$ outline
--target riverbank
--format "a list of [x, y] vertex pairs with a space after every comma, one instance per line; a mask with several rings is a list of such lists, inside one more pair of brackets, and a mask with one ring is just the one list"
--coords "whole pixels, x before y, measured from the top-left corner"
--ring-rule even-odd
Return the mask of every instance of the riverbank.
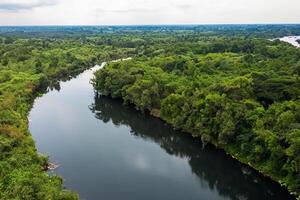
[[88, 83], [93, 76], [94, 69], [86, 71], [70, 81], [61, 83], [60, 91], [50, 91], [42, 97], [35, 101], [34, 107], [30, 113], [30, 131], [40, 152], [46, 152], [51, 156], [51, 161], [61, 164], [59, 168], [54, 171], [64, 178], [64, 186], [77, 192], [81, 199], [98, 199], [101, 195], [102, 199], [126, 199], [137, 200], [141, 199], [150, 200], [156, 199], [175, 200], [181, 200], [188, 197], [189, 200], [206, 199], [222, 200], [235, 199], [242, 196], [246, 199], [270, 199], [274, 200], [291, 199], [288, 192], [273, 182], [227, 156], [224, 152], [215, 148], [211, 145], [203, 145], [199, 139], [194, 139], [190, 136], [174, 130], [162, 121], [137, 111], [131, 106], [124, 106], [120, 100], [115, 100], [96, 95], [92, 85]]
[[[259, 93], [252, 93], [259, 87], [259, 91], [266, 86], [260, 83], [258, 84], [255, 76], [247, 75], [230, 77], [232, 81], [224, 80], [225, 74], [218, 76], [209, 71], [209, 76], [204, 75], [205, 79], [200, 79], [201, 74], [195, 79], [186, 74], [196, 73], [185, 68], [184, 75], [178, 70], [174, 73], [164, 69], [164, 59], [156, 58], [118, 63], [113, 63], [95, 73], [96, 77], [93, 82], [96, 91], [105, 96], [110, 96], [114, 98], [122, 98], [124, 102], [135, 105], [136, 109], [143, 111], [147, 110], [154, 115], [160, 118], [177, 129], [181, 129], [201, 139], [204, 143], [212, 143], [218, 148], [223, 149], [234, 158], [248, 165], [289, 189], [292, 194], [299, 195], [297, 182], [299, 174], [292, 166], [298, 160], [297, 147], [297, 140], [286, 139], [289, 143], [283, 145], [279, 136], [284, 130], [286, 138], [293, 134], [293, 138], [297, 138], [298, 128], [292, 128], [291, 123], [297, 123], [299, 119], [298, 115], [300, 108], [299, 102], [290, 100], [276, 103], [271, 103], [266, 107], [256, 99]], [[216, 54], [215, 58], [231, 59], [232, 55], [224, 54]], [[291, 119], [283, 122], [282, 116], [290, 113]], [[209, 64], [205, 63], [207, 67], [213, 63], [214, 55], [209, 55]], [[293, 87], [297, 87], [297, 81], [293, 79], [289, 80], [295, 82]], [[191, 70], [196, 64], [196, 63], [189, 65]], [[222, 73], [222, 70], [216, 69], [216, 73]], [[205, 61], [206, 54], [200, 58]], [[288, 153], [293, 149], [293, 154]], [[234, 67], [232, 73], [236, 72]], [[214, 76], [213, 80], [208, 78]], [[195, 87], [202, 84], [202, 87]], [[179, 63], [184, 61], [179, 59]], [[286, 163], [281, 162], [286, 159]]]
[[[286, 183], [282, 182], [282, 179], [271, 174], [265, 172], [262, 166], [259, 165], [254, 163], [251, 163], [251, 160], [247, 159], [247, 157], [243, 156], [242, 158], [239, 154], [240, 152], [236, 150], [232, 145], [232, 147], [228, 147], [221, 145], [217, 143], [212, 143], [208, 142], [218, 149], [223, 150], [227, 155], [246, 166], [251, 167], [252, 169], [257, 171], [260, 175], [265, 177], [275, 182], [280, 184], [284, 188], [288, 189], [288, 187]], [[207, 143], [199, 138], [199, 134], [188, 129], [184, 129], [182, 126], [181, 128], [176, 126], [160, 116], [160, 110], [156, 108], [152, 109], [142, 111], [138, 109], [141, 112], [145, 112], [150, 115], [161, 120], [171, 126], [175, 128], [174, 130], [179, 130], [185, 133], [189, 134], [195, 139], [200, 139], [202, 142]], [[300, 200], [300, 197], [297, 192], [289, 191], [291, 195], [290, 199], [291, 198], [295, 199]], [[109, 95], [104, 95], [112, 99], [116, 98]], [[102, 95], [100, 91], [98, 95]], [[124, 101], [125, 103], [125, 99], [121, 99]], [[137, 106], [133, 104], [132, 104], [132, 106]]]
[[[30, 85], [31, 88], [37, 88], [35, 89], [31, 89], [26, 92], [21, 94], [26, 101], [18, 102], [19, 106], [23, 106], [26, 105], [27, 110], [18, 110], [13, 114], [17, 115], [18, 113], [22, 114], [18, 120], [13, 123], [20, 123], [21, 125], [18, 129], [15, 124], [9, 125], [1, 123], [0, 130], [0, 136], [1, 163], [1, 177], [0, 198], [10, 199], [20, 196], [25, 199], [62, 199], [79, 199], [78, 194], [65, 189], [63, 186], [63, 178], [54, 174], [49, 175], [45, 170], [48, 169], [49, 165], [48, 161], [49, 157], [38, 153], [32, 136], [28, 129], [29, 120], [27, 117], [34, 103], [35, 99], [47, 92], [46, 88], [49, 86], [52, 87], [57, 88], [57, 83], [60, 79], [60, 75], [58, 76], [51, 76], [51, 79], [46, 79], [42, 76], [34, 81], [30, 78], [22, 83], [24, 84], [19, 89], [23, 92], [21, 88]], [[63, 71], [66, 77], [77, 75], [86, 69], [88, 69], [90, 65], [94, 65], [91, 63], [85, 66], [81, 66], [81, 70], [69, 71], [70, 72]], [[2, 108], [8, 101], [12, 101], [14, 97], [6, 96], [6, 102], [1, 102], [0, 107]], [[95, 70], [106, 64], [104, 62], [103, 65], [93, 68]], [[9, 111], [1, 109], [2, 113], [6, 113]], [[17, 193], [11, 192], [19, 189], [21, 190]], [[9, 103], [8, 106], [6, 109], [13, 107]], [[26, 73], [27, 78], [31, 76]], [[9, 120], [7, 116], [5, 120]]]
[[[98, 55], [104, 50], [100, 47], [92, 46], [86, 43], [70, 39], [66, 40], [62, 39], [50, 40], [52, 39], [42, 40], [12, 39], [15, 43], [4, 44], [0, 45], [2, 52], [5, 51], [5, 62], [0, 62], [0, 199], [79, 199], [76, 193], [66, 190], [63, 186], [63, 179], [58, 176], [49, 174], [45, 171], [48, 165], [48, 156], [38, 154], [34, 141], [28, 129], [28, 115], [36, 98], [41, 96], [51, 89], [59, 89], [59, 81], [70, 79], [101, 60], [107, 60], [106, 55]], [[120, 49], [111, 50], [111, 51], [112, 53]]]
[[[258, 165], [254, 163], [251, 163], [251, 160], [247, 159], [247, 157], [240, 157], [239, 155], [239, 151], [235, 151], [237, 150], [234, 148], [229, 147], [216, 143], [212, 143], [215, 147], [219, 149], [224, 150], [225, 153], [230, 156], [234, 159], [243, 164], [250, 167], [254, 170], [258, 171], [260, 174], [261, 175], [266, 177], [273, 181], [278, 183], [283, 187], [287, 188], [287, 186], [286, 184], [281, 182], [280, 178], [277, 177], [272, 175], [273, 174], [268, 174]], [[161, 120], [167, 123], [171, 126], [176, 127], [174, 124], [169, 123], [166, 119], [162, 118], [160, 114], [161, 112], [159, 109], [155, 108], [153, 109], [151, 109], [147, 110], [148, 114]], [[199, 139], [199, 135], [191, 130], [182, 128], [181, 130], [186, 133], [191, 134], [193, 138], [198, 139]], [[298, 195], [298, 198], [296, 199], [300, 199], [300, 197], [297, 193], [295, 193], [291, 192], [291, 195], [295, 195], [295, 197]]]

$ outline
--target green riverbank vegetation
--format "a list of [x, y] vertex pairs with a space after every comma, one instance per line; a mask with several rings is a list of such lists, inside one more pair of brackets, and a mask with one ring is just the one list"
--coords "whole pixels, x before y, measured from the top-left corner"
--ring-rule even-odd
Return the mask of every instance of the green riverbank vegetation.
[[35, 39], [13, 38], [3, 38], [0, 43], [0, 151], [0, 200], [19, 199], [24, 199], [29, 200], [38, 199], [42, 200], [49, 199], [67, 200], [68, 199], [79, 199], [76, 193], [65, 190], [62, 185], [62, 178], [45, 173], [48, 163], [48, 158], [43, 155], [39, 155], [35, 147], [34, 142], [28, 130], [28, 121], [27, 117], [33, 103], [35, 97], [39, 96], [47, 91], [48, 86], [59, 89], [59, 80], [66, 80], [97, 63], [114, 58], [119, 56], [124, 57], [123, 53], [128, 50], [112, 49], [111, 47], [103, 45], [96, 45], [90, 42], [78, 40], [66, 39]]
[[205, 143], [211, 143], [225, 151], [240, 161], [251, 166], [257, 170], [286, 186], [291, 193], [299, 196], [300, 192], [300, 92], [300, 50], [290, 45], [277, 41], [273, 42], [262, 39], [232, 38], [213, 38], [175, 40], [161, 42], [144, 49], [143, 54], [130, 61], [111, 63], [103, 69], [96, 72], [93, 82], [96, 91], [103, 95], [123, 99], [125, 103], [134, 104], [138, 110], [147, 111], [171, 124], [174, 128], [183, 130], [200, 139]]

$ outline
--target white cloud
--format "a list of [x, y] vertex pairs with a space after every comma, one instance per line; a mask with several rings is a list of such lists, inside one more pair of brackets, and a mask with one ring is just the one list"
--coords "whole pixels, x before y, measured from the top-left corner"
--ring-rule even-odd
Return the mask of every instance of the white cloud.
[[300, 14], [299, 10], [300, 4], [300, 0], [202, 0], [108, 0], [19, 0], [0, 0], [0, 25], [96, 25], [119, 24], [193, 24], [220, 23], [300, 23]]

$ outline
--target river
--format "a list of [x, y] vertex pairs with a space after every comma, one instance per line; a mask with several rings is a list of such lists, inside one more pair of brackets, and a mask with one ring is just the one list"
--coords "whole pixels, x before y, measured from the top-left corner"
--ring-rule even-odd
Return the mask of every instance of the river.
[[275, 183], [236, 161], [222, 151], [216, 149], [210, 145], [203, 146], [199, 139], [195, 139], [187, 134], [174, 130], [160, 120], [139, 112], [130, 107], [122, 105], [121, 101], [95, 95], [92, 85], [89, 83], [94, 71], [104, 66], [104, 62], [102, 65], [86, 71], [69, 81], [60, 83], [56, 90], [51, 90], [46, 94], [36, 100], [29, 116], [30, 122], [29, 126], [39, 152], [50, 155], [50, 161], [61, 165], [53, 172], [63, 177], [65, 187], [79, 193], [81, 199], [94, 200], [102, 199], [107, 200], [154, 200], [158, 199], [169, 200], [225, 200], [229, 199], [246, 200], [270, 199], [275, 200], [291, 199], [286, 190]]
[[299, 40], [300, 42], [300, 36], [286, 36], [281, 38], [278, 40], [289, 43], [294, 46], [298, 48], [300, 48], [300, 43], [296, 40]]

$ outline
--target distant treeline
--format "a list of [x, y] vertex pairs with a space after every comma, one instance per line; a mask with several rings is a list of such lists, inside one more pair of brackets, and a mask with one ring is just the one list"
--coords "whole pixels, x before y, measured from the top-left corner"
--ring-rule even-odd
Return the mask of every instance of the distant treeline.
[[32, 38], [41, 37], [45, 38], [54, 37], [83, 37], [102, 34], [104, 35], [111, 34], [151, 34], [155, 33], [164, 34], [186, 34], [188, 33], [206, 36], [219, 35], [232, 37], [233, 36], [258, 37], [265, 38], [274, 38], [289, 35], [300, 35], [300, 24], [229, 24], [221, 25], [216, 24], [214, 25], [150, 25], [116, 26], [4, 26], [0, 27], [0, 35], [5, 36], [23, 37]]

